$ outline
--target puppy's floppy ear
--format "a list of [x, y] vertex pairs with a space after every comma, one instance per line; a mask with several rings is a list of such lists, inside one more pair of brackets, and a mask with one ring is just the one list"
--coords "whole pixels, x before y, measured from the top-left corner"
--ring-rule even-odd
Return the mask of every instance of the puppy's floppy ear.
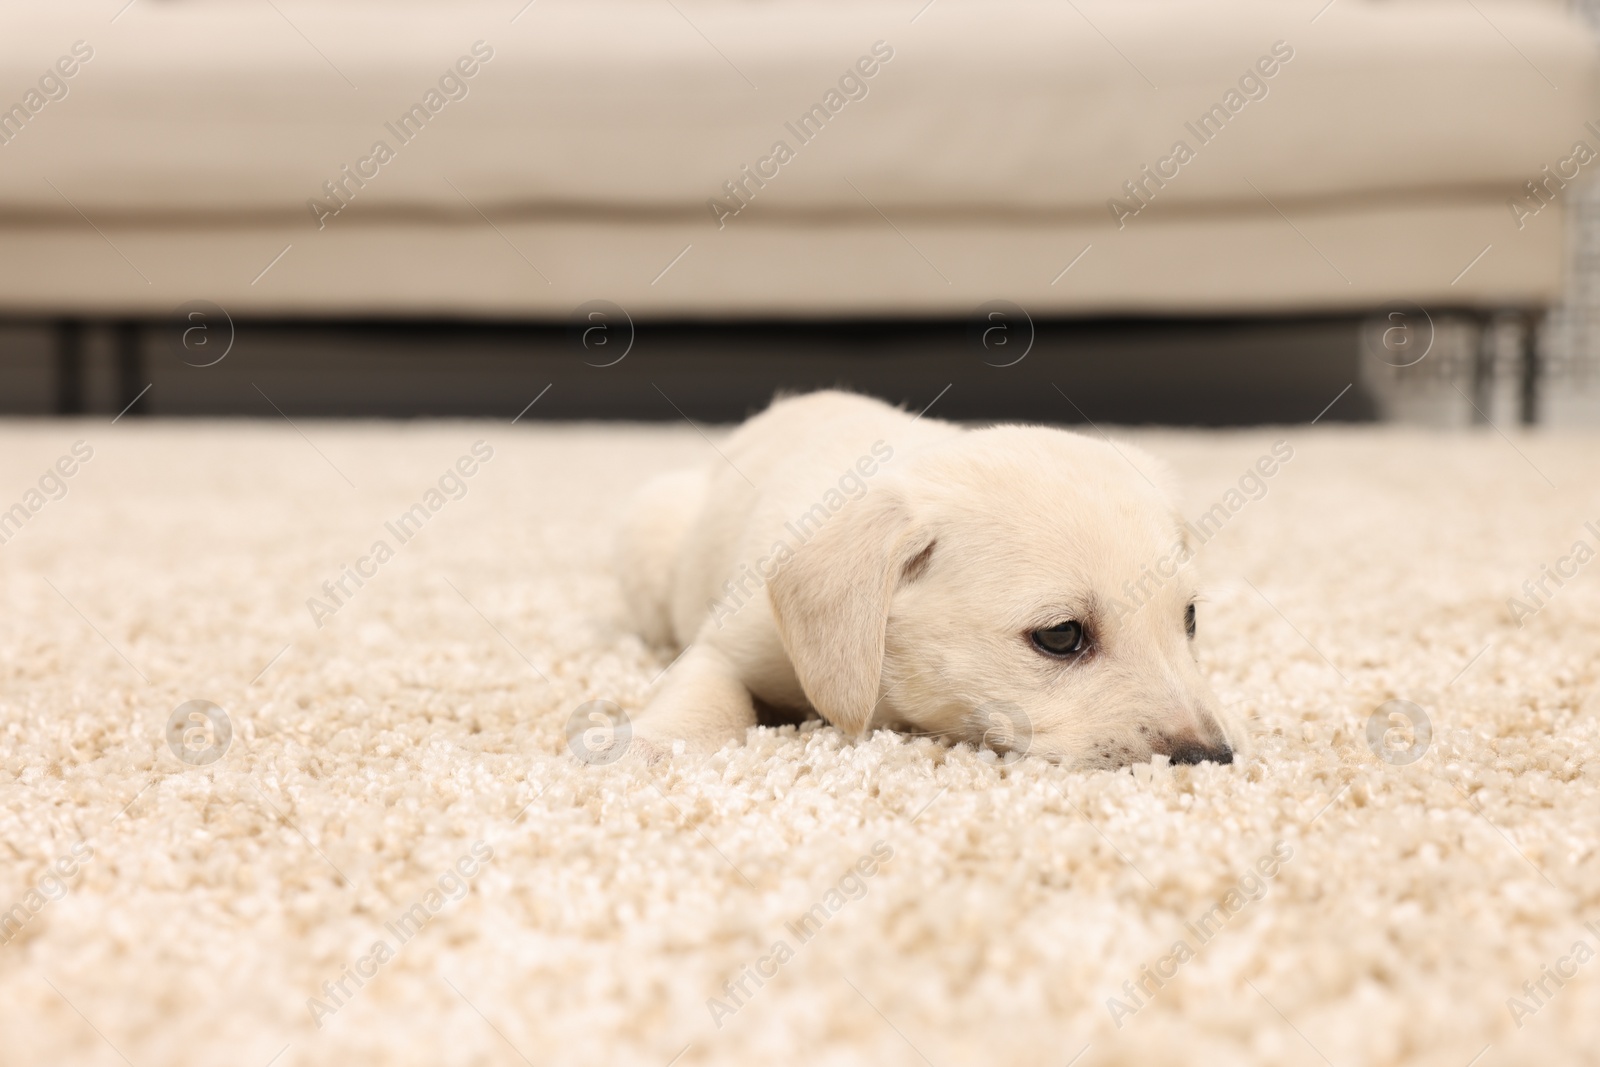
[[877, 487], [828, 518], [768, 582], [768, 591], [784, 647], [809, 701], [825, 719], [851, 736], [859, 736], [869, 723], [877, 702], [890, 600], [907, 566], [929, 547], [925, 538], [914, 537], [908, 508], [899, 494], [889, 487]]

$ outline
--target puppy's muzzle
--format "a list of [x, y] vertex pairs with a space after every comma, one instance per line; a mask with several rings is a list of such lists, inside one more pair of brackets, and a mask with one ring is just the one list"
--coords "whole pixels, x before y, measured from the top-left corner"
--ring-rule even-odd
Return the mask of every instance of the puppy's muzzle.
[[1168, 754], [1174, 764], [1198, 764], [1204, 762], [1213, 762], [1221, 764], [1230, 764], [1234, 757], [1233, 749], [1224, 743], [1219, 745], [1209, 746], [1194, 742], [1173, 744]]
[[1229, 764], [1233, 762], [1234, 752], [1226, 740], [1221, 738], [1219, 729], [1215, 735], [1209, 737], [1200, 732], [1185, 731], [1175, 734], [1161, 734], [1152, 746], [1152, 752], [1168, 755], [1174, 764], [1195, 764], [1206, 762]]

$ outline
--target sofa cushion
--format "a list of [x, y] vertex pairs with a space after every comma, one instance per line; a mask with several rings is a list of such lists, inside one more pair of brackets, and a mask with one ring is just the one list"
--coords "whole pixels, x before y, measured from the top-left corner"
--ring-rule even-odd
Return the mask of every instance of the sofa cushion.
[[[1315, 4], [1012, 1], [832, 4], [636, 0], [430, 3], [163, 3], [139, 0], [109, 22], [104, 2], [70, 1], [6, 12], [0, 51], [0, 106], [23, 100], [79, 40], [92, 50], [57, 98], [10, 127], [0, 153], [0, 210], [15, 219], [149, 217], [176, 225], [296, 215], [327, 227], [392, 216], [695, 216], [728, 225], [881, 212], [953, 218], [1107, 214], [1133, 181], [1166, 211], [1242, 202], [1474, 197], [1515, 187], [1566, 155], [1593, 116], [1595, 63], [1589, 36], [1567, 14], [1543, 4], [1338, 1], [1319, 13]], [[343, 182], [343, 203], [327, 192], [327, 182]]]

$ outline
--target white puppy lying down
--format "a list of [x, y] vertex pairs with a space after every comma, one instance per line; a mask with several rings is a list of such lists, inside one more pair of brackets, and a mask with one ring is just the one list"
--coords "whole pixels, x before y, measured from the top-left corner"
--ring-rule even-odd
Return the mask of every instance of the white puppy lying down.
[[634, 726], [635, 743], [657, 757], [683, 739], [691, 750], [713, 750], [757, 723], [756, 704], [802, 713], [812, 710], [852, 738], [885, 726], [1035, 754], [1079, 768], [1116, 767], [1166, 754], [1176, 762], [1231, 761], [1244, 731], [1224, 718], [1193, 654], [1194, 590], [1189, 569], [1152, 583], [1148, 569], [1188, 537], [1174, 505], [1141, 474], [1162, 469], [1142, 452], [1047, 427], [1007, 426], [971, 430], [905, 413], [873, 399], [841, 392], [821, 392], [779, 401], [738, 429], [705, 467], [657, 477], [637, 495], [618, 546], [620, 579], [633, 621], [647, 641], [686, 650]]

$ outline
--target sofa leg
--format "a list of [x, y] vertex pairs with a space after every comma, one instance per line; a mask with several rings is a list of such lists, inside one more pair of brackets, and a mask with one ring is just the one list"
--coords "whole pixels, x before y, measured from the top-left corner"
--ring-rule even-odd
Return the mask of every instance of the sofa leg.
[[1476, 315], [1477, 339], [1473, 378], [1473, 423], [1501, 426], [1532, 423], [1536, 417], [1538, 401], [1538, 367], [1539, 315], [1527, 310], [1503, 310]]
[[1545, 382], [1545, 354], [1542, 350], [1547, 315], [1538, 309], [1524, 313], [1521, 321], [1519, 364], [1521, 392], [1520, 399], [1520, 422], [1526, 426], [1536, 425], [1540, 419], [1541, 389]]
[[68, 318], [58, 321], [54, 328], [55, 349], [54, 354], [55, 386], [55, 412], [59, 415], [75, 415], [83, 413], [85, 405], [84, 325], [81, 320]]
[[117, 324], [115, 332], [115, 348], [118, 409], [130, 415], [139, 415], [147, 413], [147, 405], [142, 395], [146, 384], [143, 380], [143, 351], [144, 333], [142, 325], [135, 321], [124, 321]]
[[1480, 312], [1474, 316], [1476, 328], [1473, 356], [1471, 396], [1473, 409], [1468, 421], [1476, 426], [1494, 421], [1489, 413], [1493, 410], [1496, 380], [1498, 337], [1496, 313], [1491, 312]]

